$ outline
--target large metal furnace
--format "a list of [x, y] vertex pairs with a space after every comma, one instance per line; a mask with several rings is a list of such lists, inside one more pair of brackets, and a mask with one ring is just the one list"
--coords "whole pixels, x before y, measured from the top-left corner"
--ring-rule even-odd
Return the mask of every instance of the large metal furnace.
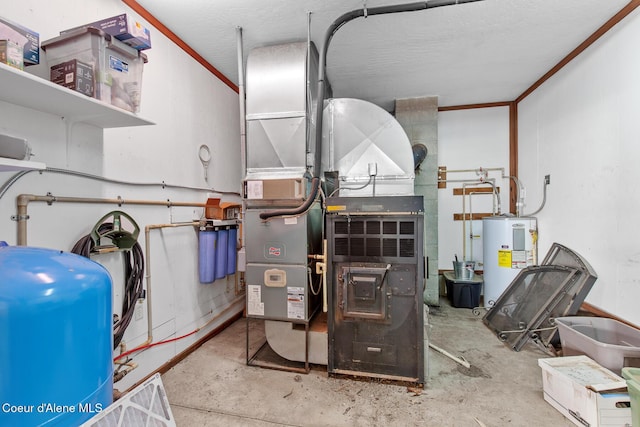
[[[325, 104], [321, 147], [315, 147], [314, 122], [311, 118], [316, 94], [311, 89], [317, 79], [318, 54], [312, 44], [293, 43], [256, 49], [250, 53], [247, 65], [247, 88], [246, 107], [247, 141], [244, 226], [246, 251], [247, 317], [265, 320], [266, 344], [278, 355], [290, 361], [328, 365], [330, 373], [368, 376], [422, 383], [424, 379], [422, 294], [423, 290], [423, 199], [413, 195], [414, 171], [413, 153], [406, 133], [389, 113], [370, 103], [354, 99], [330, 99]], [[322, 155], [321, 173], [328, 178], [320, 190], [314, 192], [309, 178], [318, 159], [314, 155]], [[311, 329], [311, 323], [324, 314], [328, 327]]]
[[329, 250], [328, 262], [330, 282], [329, 302], [330, 312], [328, 319], [329, 346], [328, 373], [335, 374], [370, 376], [417, 383], [424, 383], [423, 315], [422, 298], [424, 277], [423, 250], [423, 201], [421, 196], [399, 196], [395, 197], [336, 197], [327, 199], [327, 235]]

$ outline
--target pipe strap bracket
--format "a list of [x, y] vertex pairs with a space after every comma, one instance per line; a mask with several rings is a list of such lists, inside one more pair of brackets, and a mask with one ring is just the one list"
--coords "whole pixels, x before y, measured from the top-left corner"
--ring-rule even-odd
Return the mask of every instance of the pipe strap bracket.
[[9, 218], [13, 221], [17, 221], [15, 222], [21, 221], [25, 221], [30, 219], [30, 216], [28, 215], [13, 215]]

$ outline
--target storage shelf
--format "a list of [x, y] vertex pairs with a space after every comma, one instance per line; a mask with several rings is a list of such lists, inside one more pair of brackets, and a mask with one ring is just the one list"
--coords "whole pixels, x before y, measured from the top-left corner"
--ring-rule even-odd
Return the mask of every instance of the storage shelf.
[[9, 103], [60, 116], [73, 122], [82, 122], [102, 128], [111, 128], [150, 125], [155, 124], [134, 114], [92, 98], [28, 73], [0, 63], [0, 100]]
[[0, 157], [0, 172], [11, 171], [34, 170], [43, 170], [47, 167], [44, 163], [29, 161], [24, 161], [6, 158]]

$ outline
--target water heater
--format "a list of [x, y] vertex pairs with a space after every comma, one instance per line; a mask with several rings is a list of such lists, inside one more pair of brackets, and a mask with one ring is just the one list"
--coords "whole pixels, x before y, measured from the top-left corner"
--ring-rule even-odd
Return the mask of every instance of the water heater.
[[496, 301], [523, 268], [537, 264], [537, 220], [533, 217], [491, 216], [483, 219], [484, 305], [491, 308]]

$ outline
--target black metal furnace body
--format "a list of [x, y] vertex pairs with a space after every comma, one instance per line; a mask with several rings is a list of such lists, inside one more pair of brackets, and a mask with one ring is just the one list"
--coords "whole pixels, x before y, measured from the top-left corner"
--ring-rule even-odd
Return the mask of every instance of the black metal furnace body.
[[423, 303], [424, 271], [423, 245], [424, 211], [422, 196], [388, 196], [382, 197], [332, 197], [327, 199], [326, 230], [328, 245], [328, 340], [328, 374], [361, 376], [420, 384], [424, 383]]

